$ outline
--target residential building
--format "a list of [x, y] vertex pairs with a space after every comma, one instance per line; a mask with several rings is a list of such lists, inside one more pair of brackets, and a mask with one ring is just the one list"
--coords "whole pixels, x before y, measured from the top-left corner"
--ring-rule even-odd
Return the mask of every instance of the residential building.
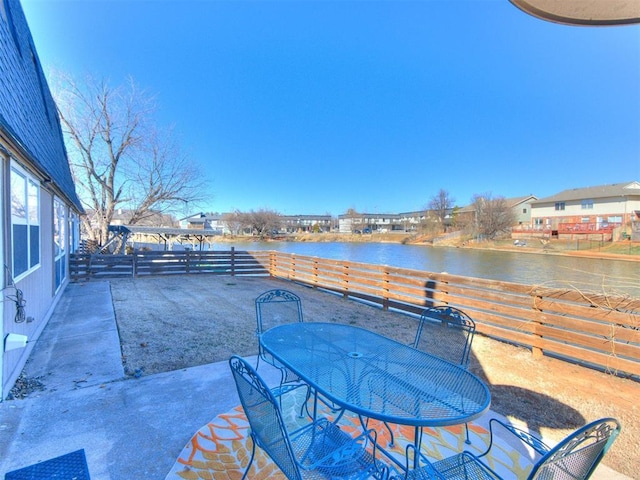
[[[516, 229], [524, 228], [528, 229], [531, 223], [531, 219], [532, 203], [537, 200], [536, 196], [530, 194], [520, 197], [506, 198], [505, 200], [507, 205], [512, 209], [515, 222], [513, 226]], [[475, 209], [474, 203], [456, 210], [457, 220], [461, 225], [470, 225], [474, 223]]]
[[419, 227], [427, 222], [429, 218], [429, 212], [426, 210], [418, 210], [420, 211], [405, 212], [399, 213], [399, 221], [403, 228], [404, 232], [410, 232], [417, 231]]
[[0, 253], [4, 267], [1, 274], [3, 300], [0, 304], [0, 336], [3, 340], [0, 361], [0, 399], [5, 398], [22, 370], [32, 347], [49, 319], [55, 305], [68, 282], [68, 255], [76, 249], [79, 243], [79, 215], [83, 212], [71, 175], [56, 107], [44, 76], [24, 14], [19, 0], [2, 0], [0, 4], [0, 158], [2, 165], [0, 176]]
[[531, 224], [531, 218], [532, 202], [536, 201], [537, 197], [531, 194], [525, 196], [507, 199], [507, 203], [513, 210], [516, 222], [514, 226], [515, 227], [526, 225], [527, 226]]
[[180, 227], [183, 228], [199, 230], [212, 230], [221, 234], [226, 233], [223, 218], [225, 214], [215, 213], [207, 213], [201, 212], [194, 215], [191, 215], [180, 220]]
[[552, 236], [590, 236], [601, 239], [610, 240], [613, 235], [614, 229], [628, 225], [636, 225], [640, 223], [640, 182], [635, 181], [621, 183], [582, 188], [568, 189], [551, 196], [532, 202], [532, 208], [531, 221], [532, 229], [550, 234]]
[[229, 231], [224, 220], [226, 214], [214, 213], [203, 213], [203, 212], [184, 218], [180, 220], [180, 228], [211, 231], [212, 234], [220, 235], [229, 233]]
[[283, 215], [282, 218], [283, 224], [283, 228], [286, 233], [311, 232], [331, 232], [333, 220], [331, 215]]
[[385, 214], [371, 213], [358, 213], [352, 212], [338, 216], [339, 233], [369, 233], [378, 232], [382, 233], [394, 231], [404, 231], [402, 219], [400, 214], [384, 213]]

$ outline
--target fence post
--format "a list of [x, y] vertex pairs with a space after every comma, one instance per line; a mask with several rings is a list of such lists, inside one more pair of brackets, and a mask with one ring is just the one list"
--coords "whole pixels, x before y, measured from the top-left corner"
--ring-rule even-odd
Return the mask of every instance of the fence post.
[[384, 268], [383, 275], [383, 287], [382, 291], [383, 295], [382, 300], [382, 308], [385, 312], [389, 310], [389, 273], [387, 268]]
[[235, 276], [235, 248], [233, 245], [231, 248], [231, 276]]
[[319, 274], [318, 261], [317, 257], [314, 257], [313, 262], [312, 272], [313, 278], [313, 288], [316, 289], [318, 288], [319, 280]]
[[[540, 358], [544, 356], [543, 350], [541, 346], [542, 344], [543, 337], [540, 332], [542, 326], [542, 322], [537, 319], [533, 321], [532, 336], [531, 344], [532, 352], [532, 356], [535, 358]], [[537, 306], [537, 301], [544, 298], [540, 295], [533, 295], [533, 304], [532, 309], [542, 315], [543, 311]]]
[[277, 268], [278, 260], [278, 252], [274, 251], [270, 251], [269, 256], [269, 274], [272, 278], [276, 276], [275, 273]]
[[342, 287], [343, 289], [343, 297], [344, 299], [348, 299], [349, 295], [349, 267], [346, 263], [343, 263], [343, 277], [342, 281], [343, 285]]
[[290, 260], [288, 277], [291, 281], [296, 279], [296, 259], [295, 254], [291, 254], [290, 256]]

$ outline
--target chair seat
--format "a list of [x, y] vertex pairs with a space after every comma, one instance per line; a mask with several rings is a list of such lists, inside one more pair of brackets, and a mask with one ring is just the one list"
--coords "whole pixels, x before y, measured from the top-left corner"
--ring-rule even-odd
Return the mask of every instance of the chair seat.
[[477, 480], [500, 480], [500, 477], [495, 474], [481, 463], [475, 456], [467, 452], [464, 452], [430, 464], [428, 464], [418, 469], [409, 471], [407, 475], [407, 479], [414, 480], [450, 480], [454, 479]]
[[354, 439], [336, 425], [325, 419], [322, 419], [304, 427], [296, 433], [291, 434], [291, 442], [293, 450], [303, 469], [301, 472], [304, 479], [329, 478], [352, 479], [368, 478], [376, 472], [374, 457], [363, 446], [359, 440], [365, 436]]
[[294, 383], [296, 384], [290, 383], [292, 384], [284, 384], [270, 388], [273, 394], [276, 398], [286, 395], [286, 394], [299, 388], [308, 388], [308, 385], [304, 383]]
[[379, 480], [388, 478], [388, 468], [375, 460], [375, 431], [370, 430], [354, 439], [334, 423], [325, 418], [316, 419], [293, 431], [287, 429], [276, 397], [256, 371], [245, 359], [233, 355], [229, 361], [236, 385], [238, 394], [249, 423], [252, 442], [252, 452], [241, 480], [248, 477], [254, 458], [256, 446], [264, 450], [288, 479], [295, 480], [330, 479], [363, 480], [373, 477]]
[[461, 453], [434, 463], [434, 467], [445, 479], [462, 478], [473, 480], [490, 480], [499, 479], [500, 477], [493, 473], [472, 454], [466, 452]]
[[[478, 456], [465, 452], [432, 463], [419, 452], [415, 453], [425, 466], [407, 473], [406, 478], [413, 480], [433, 479], [444, 480], [458, 479], [471, 480], [499, 480], [500, 476], [479, 459], [489, 454], [494, 444], [495, 427], [501, 427], [530, 447], [534, 448], [540, 456], [533, 464], [527, 479], [547, 479], [570, 478], [576, 480], [585, 480], [589, 478], [619, 434], [622, 425], [614, 418], [603, 418], [592, 422], [578, 429], [550, 449], [538, 438], [525, 431], [494, 418], [489, 421], [491, 439], [486, 451]], [[407, 447], [407, 465], [410, 464], [409, 450]]]

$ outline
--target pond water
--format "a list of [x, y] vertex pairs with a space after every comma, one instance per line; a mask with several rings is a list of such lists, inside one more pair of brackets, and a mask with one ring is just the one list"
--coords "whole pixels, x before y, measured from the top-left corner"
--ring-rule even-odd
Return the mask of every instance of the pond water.
[[435, 272], [445, 272], [453, 274], [533, 285], [544, 285], [550, 287], [573, 287], [594, 292], [627, 294], [640, 299], [640, 263], [628, 261], [590, 258], [520, 252], [397, 244], [391, 243], [307, 242], [239, 242], [214, 244], [213, 250], [229, 250], [232, 246], [237, 250], [272, 250], [309, 256], [385, 265]]

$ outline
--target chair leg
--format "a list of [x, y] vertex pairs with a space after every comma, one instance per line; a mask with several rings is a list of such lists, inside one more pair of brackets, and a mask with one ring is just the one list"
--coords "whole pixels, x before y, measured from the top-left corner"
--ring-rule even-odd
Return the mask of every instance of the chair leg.
[[471, 443], [469, 435], [469, 430], [468, 423], [465, 423], [465, 430], [466, 436], [465, 443], [469, 445]]
[[250, 457], [249, 462], [242, 477], [242, 480], [245, 480], [249, 471], [251, 466], [254, 459], [255, 453], [256, 444], [254, 438], [253, 440], [253, 436], [249, 437], [252, 443], [252, 448]]
[[304, 418], [304, 413], [305, 409], [308, 417], [313, 418], [310, 412], [309, 411], [308, 405], [309, 399], [310, 399], [312, 394], [310, 386], [306, 386], [307, 390], [305, 398], [300, 408], [299, 418]]
[[388, 431], [390, 435], [390, 441], [388, 445], [389, 447], [393, 447], [394, 445], [394, 434], [390, 426], [387, 422], [384, 422], [384, 424]]

